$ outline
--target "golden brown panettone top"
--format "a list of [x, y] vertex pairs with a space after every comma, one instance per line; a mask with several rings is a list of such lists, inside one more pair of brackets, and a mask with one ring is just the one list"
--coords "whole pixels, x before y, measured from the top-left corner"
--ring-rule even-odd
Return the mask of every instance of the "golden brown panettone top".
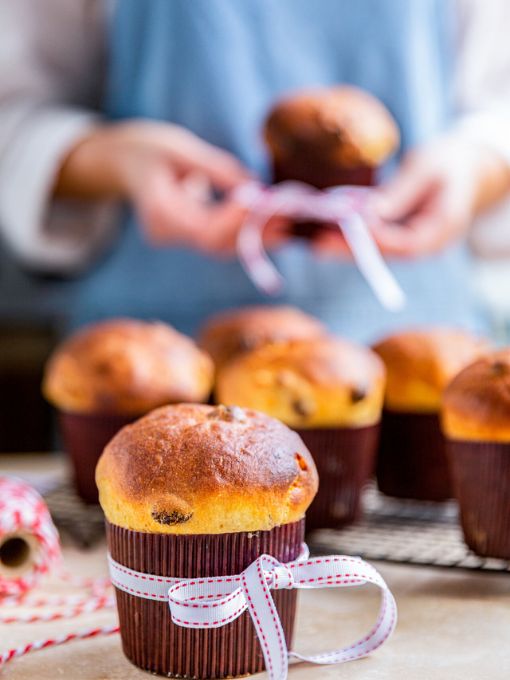
[[96, 469], [96, 478], [102, 507], [109, 522], [128, 529], [156, 533], [207, 534], [265, 530], [301, 519], [317, 491], [318, 478], [313, 459], [299, 436], [277, 420], [256, 412], [235, 407], [181, 404], [160, 408], [121, 430], [106, 447]]
[[463, 369], [450, 383], [444, 393], [441, 413], [443, 430], [447, 436], [454, 439], [467, 440], [510, 442], [510, 348], [488, 354]]
[[316, 337], [326, 334], [326, 330], [323, 324], [317, 319], [292, 306], [254, 306], [231, 310], [218, 314], [207, 321], [200, 334], [199, 343], [210, 355], [218, 368], [238, 353], [253, 349], [267, 343], [292, 339], [300, 339]]
[[314, 339], [283, 342], [265, 346], [238, 356], [222, 368], [217, 377], [216, 396], [223, 403], [234, 403], [265, 412], [295, 428], [334, 427], [357, 427], [375, 424], [379, 420], [382, 406], [385, 380], [384, 366], [378, 357], [370, 350], [338, 338], [324, 337]]
[[336, 86], [305, 91], [294, 94], [278, 102], [269, 115], [265, 125], [265, 139], [276, 162], [286, 161], [293, 157], [305, 156], [344, 168], [352, 168], [362, 165], [377, 167], [398, 148], [399, 134], [395, 121], [381, 102], [368, 92], [351, 86]]
[[399, 332], [377, 343], [373, 349], [385, 363], [387, 374], [385, 405], [388, 409], [403, 412], [438, 412], [440, 408], [442, 392], [453, 376], [465, 366], [488, 350], [488, 342], [463, 330], [447, 328], [432, 328]]
[[48, 400], [63, 411], [83, 413], [103, 413], [142, 414], [160, 405], [182, 401], [201, 401], [207, 398], [211, 390], [213, 375], [213, 366], [210, 357], [196, 347], [191, 339], [181, 334], [168, 325], [160, 322], [146, 322], [128, 319], [116, 319], [85, 327], [66, 340], [55, 350], [46, 367], [43, 385], [43, 392]]

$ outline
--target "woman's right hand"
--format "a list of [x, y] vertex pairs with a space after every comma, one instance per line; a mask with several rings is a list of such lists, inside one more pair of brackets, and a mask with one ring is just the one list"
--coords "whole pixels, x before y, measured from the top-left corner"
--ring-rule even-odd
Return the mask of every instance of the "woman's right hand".
[[227, 199], [211, 201], [212, 189], [226, 193], [250, 179], [249, 173], [232, 155], [207, 143], [185, 129], [169, 123], [135, 120], [96, 127], [75, 145], [64, 160], [55, 184], [55, 195], [93, 199], [109, 197], [119, 198], [130, 202], [134, 207], [145, 235], [152, 244], [160, 246], [185, 245], [209, 252], [231, 252], [246, 212], [241, 206]]

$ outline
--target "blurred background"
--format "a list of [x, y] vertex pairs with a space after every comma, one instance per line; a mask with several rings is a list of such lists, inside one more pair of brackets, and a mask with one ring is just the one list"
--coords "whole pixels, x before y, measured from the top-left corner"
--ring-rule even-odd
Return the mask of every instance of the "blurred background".
[[[395, 119], [401, 141], [397, 151], [376, 170], [384, 220], [400, 229], [381, 234], [379, 244], [408, 296], [408, 311], [398, 316], [380, 309], [339, 244], [296, 241], [288, 230], [279, 235], [276, 259], [287, 280], [287, 289], [275, 302], [290, 302], [324, 319], [332, 330], [368, 343], [397, 325], [457, 323], [488, 333], [501, 345], [510, 339], [510, 46], [505, 32], [510, 22], [510, 5], [504, 0], [316, 0], [247, 0], [241, 4], [226, 0], [117, 0], [0, 0], [0, 451], [43, 451], [54, 446], [49, 408], [39, 393], [43, 366], [55, 344], [69, 330], [100, 318], [123, 315], [163, 319], [192, 335], [203, 318], [220, 309], [267, 300], [256, 291], [233, 256], [232, 244], [245, 216], [228, 198], [230, 190], [252, 177], [271, 182], [271, 150], [264, 145], [264, 120], [277, 101], [296, 90], [351, 84], [375, 96]], [[361, 155], [367, 135], [362, 118], [341, 110], [342, 134]], [[395, 243], [406, 229], [419, 236], [400, 249]], [[377, 132], [377, 120], [366, 125]]]

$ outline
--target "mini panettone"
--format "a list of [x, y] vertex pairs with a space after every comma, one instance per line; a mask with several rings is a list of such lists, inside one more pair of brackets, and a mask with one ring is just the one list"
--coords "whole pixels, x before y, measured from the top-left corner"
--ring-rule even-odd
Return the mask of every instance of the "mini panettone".
[[235, 358], [220, 371], [217, 378], [217, 398], [224, 403], [235, 403], [265, 412], [295, 428], [340, 427], [361, 427], [375, 424], [380, 418], [385, 382], [385, 372], [383, 363], [374, 353], [367, 349], [338, 338], [322, 337], [313, 339], [283, 342], [265, 346]]
[[299, 436], [277, 420], [257, 412], [236, 407], [183, 404], [160, 408], [121, 430], [107, 446], [97, 466], [96, 479], [100, 494], [100, 501], [108, 521], [118, 526], [140, 532], [187, 534], [218, 534], [234, 532], [267, 530], [301, 520], [317, 489], [318, 480], [314, 462]]
[[287, 678], [299, 588], [341, 587], [371, 583], [381, 588], [382, 597], [378, 620], [372, 631], [347, 648], [310, 658], [317, 663], [346, 661], [367, 655], [388, 638], [396, 622], [396, 609], [393, 597], [375, 569], [358, 558], [338, 556], [310, 558], [304, 541], [305, 515], [319, 484], [313, 459], [299, 435], [280, 422], [264, 414], [237, 406], [182, 404], [160, 408], [122, 429], [106, 447], [97, 467], [97, 482], [105, 515], [111, 582], [115, 590], [123, 652], [138, 668], [167, 677], [204, 679], [244, 677], [266, 670], [270, 678]]
[[[262, 554], [283, 562], [295, 561], [301, 553], [304, 534], [304, 515], [317, 490], [318, 480], [316, 468], [308, 450], [298, 435], [279, 422], [265, 415], [236, 407], [182, 404], [160, 408], [121, 430], [106, 447], [97, 467], [96, 477], [105, 516], [110, 556], [121, 568], [172, 579], [196, 579], [240, 574]], [[141, 599], [136, 589], [122, 589], [115, 584], [123, 651], [134, 664], [148, 671], [170, 677], [221, 678], [238, 677], [264, 670], [264, 659], [256, 630], [248, 612], [237, 611], [228, 625], [204, 630], [180, 627], [170, 614], [167, 587], [159, 601]], [[274, 593], [273, 600], [286, 639], [290, 644], [296, 609], [296, 590], [282, 590]]]
[[296, 308], [288, 306], [252, 306], [227, 311], [210, 318], [203, 327], [199, 339], [199, 343], [209, 354], [218, 368], [237, 354], [254, 349], [265, 344], [293, 339], [306, 339], [320, 336], [326, 334], [326, 329], [320, 321]]
[[443, 392], [450, 379], [462, 368], [487, 350], [488, 342], [465, 331], [446, 328], [433, 328], [398, 332], [375, 345], [374, 349], [386, 364], [387, 382], [377, 467], [377, 479], [380, 491], [390, 496], [432, 501], [443, 501], [451, 498], [453, 492], [450, 472], [446, 457], [444, 438], [440, 429], [439, 412]]
[[61, 344], [50, 359], [45, 372], [43, 391], [47, 399], [62, 411], [74, 413], [115, 413], [140, 415], [160, 405], [182, 401], [201, 401], [206, 399], [211, 389], [213, 377], [213, 366], [210, 358], [195, 345], [191, 339], [181, 334], [168, 325], [160, 322], [147, 322], [128, 319], [116, 319], [89, 326], [79, 331]]
[[182, 401], [206, 401], [212, 389], [214, 367], [211, 358], [196, 346], [193, 341], [166, 324], [159, 322], [147, 322], [130, 319], [115, 319], [88, 326], [80, 330], [59, 345], [46, 365], [43, 387], [44, 396], [56, 407], [60, 433], [65, 449], [73, 464], [76, 489], [81, 498], [88, 503], [98, 503], [98, 494], [94, 477], [95, 467], [102, 451], [107, 443], [123, 426], [159, 406]]
[[510, 348], [490, 353], [469, 365], [456, 375], [444, 392], [441, 416], [449, 467], [451, 471], [455, 497], [458, 501], [464, 538], [469, 548], [480, 556], [510, 560]]
[[433, 329], [411, 330], [397, 333], [377, 343], [373, 348], [385, 363], [387, 375], [385, 406], [393, 411], [414, 412], [439, 412], [443, 390], [454, 375], [461, 369], [489, 349], [487, 341], [462, 330], [442, 328]]
[[442, 425], [444, 433], [449, 439], [470, 441], [510, 443], [510, 350], [506, 349], [491, 353], [469, 365], [456, 375], [444, 392], [442, 407]]
[[276, 417], [296, 429], [313, 455], [321, 482], [319, 492], [308, 510], [306, 524], [308, 530], [345, 525], [359, 517], [361, 492], [373, 470], [384, 391], [385, 379], [384, 365], [376, 355], [368, 349], [337, 338], [322, 337], [313, 339], [290, 341], [268, 345], [239, 356], [222, 368], [217, 376], [216, 395], [224, 403], [236, 403], [262, 411]]
[[[295, 179], [308, 182], [320, 188], [337, 183], [348, 183], [336, 181], [338, 171], [351, 171], [363, 168], [375, 168], [384, 162], [396, 149], [399, 143], [399, 131], [391, 115], [381, 102], [369, 93], [351, 86], [337, 86], [310, 90], [292, 94], [278, 102], [270, 113], [265, 124], [264, 135], [272, 157], [277, 181], [284, 179]], [[355, 174], [351, 179], [351, 183], [367, 183], [356, 181]]]

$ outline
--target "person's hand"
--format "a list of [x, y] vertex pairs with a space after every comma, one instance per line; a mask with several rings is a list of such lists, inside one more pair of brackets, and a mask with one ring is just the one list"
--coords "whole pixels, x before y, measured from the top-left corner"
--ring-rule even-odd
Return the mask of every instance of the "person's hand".
[[[429, 255], [439, 251], [466, 233], [475, 217], [482, 211], [506, 195], [510, 190], [510, 171], [506, 162], [494, 150], [454, 133], [408, 153], [394, 176], [375, 191], [375, 209], [382, 221], [369, 225], [382, 253], [389, 256], [412, 257]], [[323, 229], [314, 240], [313, 247], [326, 256], [349, 254], [349, 249], [340, 233], [330, 229]]]
[[85, 198], [118, 197], [132, 203], [148, 241], [156, 245], [185, 245], [211, 252], [231, 252], [246, 211], [230, 200], [211, 201], [212, 189], [225, 194], [247, 180], [250, 175], [232, 155], [209, 144], [182, 128], [171, 124], [145, 121], [132, 121], [98, 127], [81, 140], [69, 153], [63, 162], [55, 187], [55, 194]]
[[502, 198], [510, 189], [510, 171], [506, 162], [495, 151], [455, 133], [410, 152], [404, 159], [395, 176], [377, 190], [376, 205], [383, 223], [374, 227], [374, 235], [382, 251], [386, 254], [407, 257], [429, 255], [439, 251], [466, 233], [474, 218], [483, 210]]

